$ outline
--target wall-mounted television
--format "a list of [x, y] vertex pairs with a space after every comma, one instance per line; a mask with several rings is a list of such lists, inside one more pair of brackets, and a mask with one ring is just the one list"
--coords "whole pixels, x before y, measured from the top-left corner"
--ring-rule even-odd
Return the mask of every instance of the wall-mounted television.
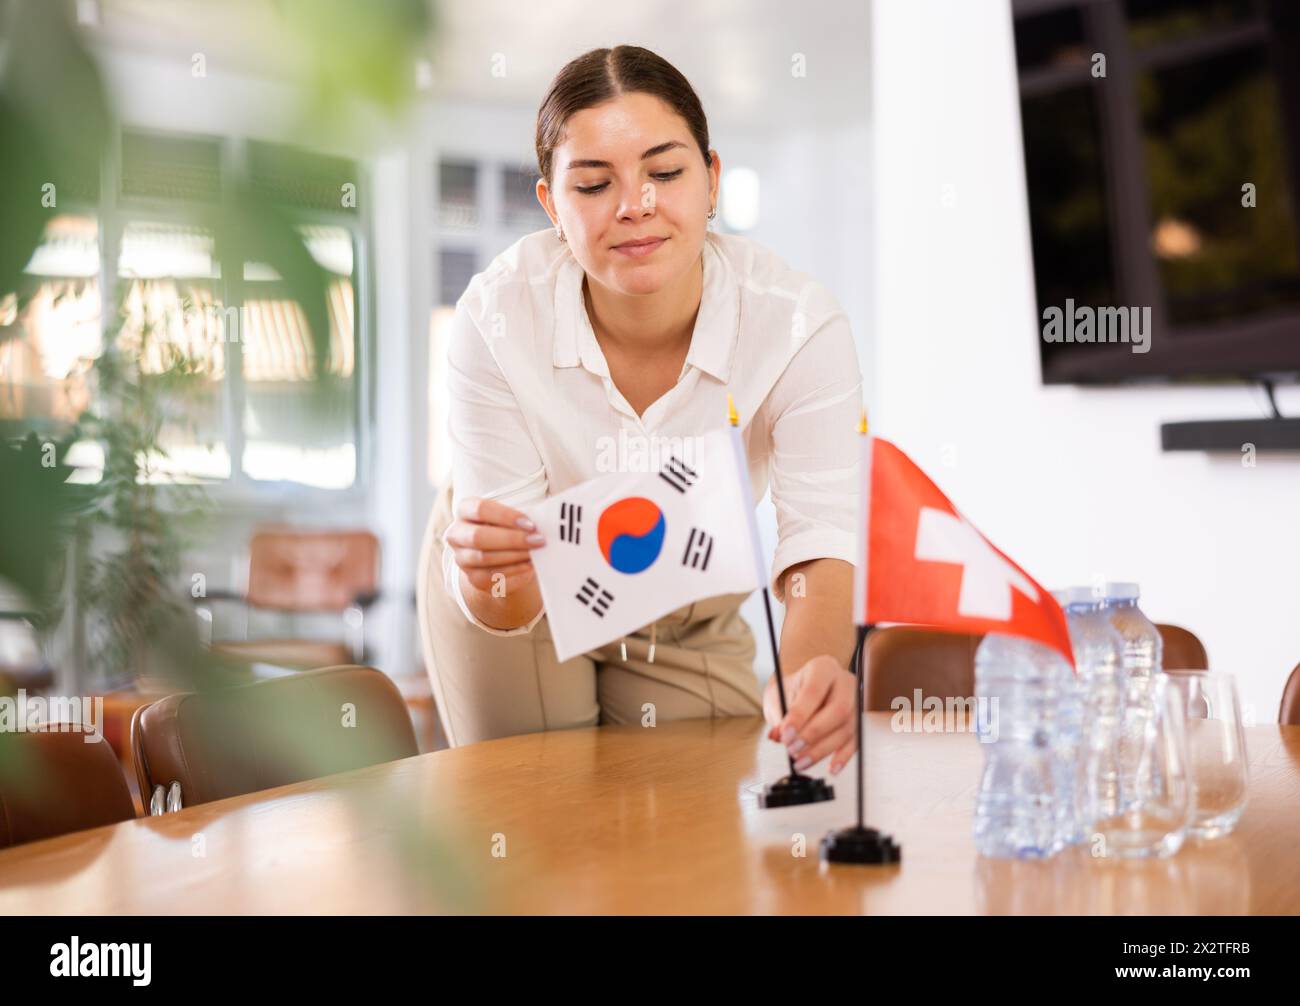
[[1151, 380], [1295, 380], [1300, 373], [1300, 4], [1293, 0], [1013, 0], [1025, 163], [1044, 382], [1085, 384]]

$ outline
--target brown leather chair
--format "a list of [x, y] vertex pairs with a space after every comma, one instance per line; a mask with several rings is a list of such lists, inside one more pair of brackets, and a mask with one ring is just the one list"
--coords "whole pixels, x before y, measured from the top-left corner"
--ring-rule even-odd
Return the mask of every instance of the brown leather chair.
[[1285, 686], [1279, 710], [1279, 723], [1283, 725], [1300, 725], [1300, 664], [1290, 674]]
[[132, 819], [136, 816], [133, 800], [116, 754], [105, 740], [86, 742], [86, 734], [79, 732], [44, 731], [0, 733], [0, 848]]
[[1209, 665], [1206, 649], [1196, 635], [1190, 631], [1175, 625], [1159, 624], [1157, 628], [1163, 640], [1163, 669], [1208, 669]]
[[900, 695], [913, 704], [915, 688], [921, 690], [922, 700], [933, 695], [942, 699], [974, 696], [974, 654], [983, 636], [945, 632], [906, 626], [892, 626], [874, 630], [867, 640], [865, 670], [865, 707], [867, 711], [891, 711], [891, 701]]
[[[379, 598], [378, 584], [380, 549], [377, 537], [367, 530], [329, 530], [271, 527], [258, 530], [250, 540], [247, 593], [243, 595], [225, 590], [213, 590], [193, 600], [204, 642], [219, 653], [245, 663], [264, 663], [291, 669], [305, 669], [360, 662], [365, 659], [364, 630], [365, 611]], [[289, 613], [330, 613], [342, 616], [346, 637], [343, 641], [293, 638], [247, 639], [247, 610]], [[245, 640], [213, 640], [213, 601], [237, 602], [245, 606]]]
[[322, 669], [217, 691], [173, 695], [136, 710], [131, 723], [131, 745], [140, 792], [150, 815], [407, 757], [419, 753], [416, 739], [403, 698], [391, 678], [372, 668], [349, 665]]

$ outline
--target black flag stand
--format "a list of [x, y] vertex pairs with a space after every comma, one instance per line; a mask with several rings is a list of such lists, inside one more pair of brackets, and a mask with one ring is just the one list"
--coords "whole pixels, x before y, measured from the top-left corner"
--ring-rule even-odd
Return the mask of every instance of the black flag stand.
[[857, 626], [857, 639], [853, 656], [857, 697], [857, 790], [856, 794], [857, 820], [855, 825], [827, 833], [820, 845], [821, 858], [829, 863], [880, 864], [898, 863], [901, 859], [901, 849], [892, 838], [864, 825], [864, 765], [865, 761], [864, 736], [864, 670], [866, 640], [874, 625]]
[[[765, 788], [759, 799], [760, 808], [775, 808], [827, 801], [834, 798], [834, 790], [824, 779], [802, 775], [796, 770], [794, 756], [789, 754], [790, 774]], [[788, 713], [784, 683], [772, 615], [768, 588], [765, 584], [762, 590], [769, 638], [773, 659], [782, 716]]]

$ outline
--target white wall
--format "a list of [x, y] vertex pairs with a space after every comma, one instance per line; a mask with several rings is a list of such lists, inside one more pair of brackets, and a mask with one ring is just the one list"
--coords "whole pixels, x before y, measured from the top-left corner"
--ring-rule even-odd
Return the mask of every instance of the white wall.
[[[1047, 586], [1089, 582], [1097, 576], [1141, 582], [1144, 610], [1155, 620], [1183, 624], [1203, 638], [1214, 668], [1238, 674], [1245, 701], [1261, 723], [1275, 720], [1284, 678], [1300, 658], [1300, 457], [1259, 454], [1257, 467], [1245, 468], [1237, 456], [1161, 453], [1158, 426], [1166, 420], [1265, 416], [1262, 394], [1251, 388], [1155, 388], [1091, 390], [1041, 386], [1038, 365], [1038, 328], [1026, 205], [1011, 19], [1007, 0], [874, 0], [872, 29], [875, 225], [875, 431], [905, 448], [979, 528]], [[1300, 387], [1278, 394], [1284, 414], [1300, 414]], [[945, 205], [944, 185], [954, 185], [952, 205]]]
[[870, 263], [872, 216], [870, 175], [872, 134], [870, 129], [868, 96], [863, 93], [860, 120], [849, 125], [811, 128], [789, 124], [762, 134], [725, 129], [713, 138], [724, 168], [752, 167], [760, 174], [760, 215], [757, 225], [745, 234], [775, 251], [793, 267], [813, 275], [830, 289], [846, 312], [853, 331], [870, 401], [871, 312]]

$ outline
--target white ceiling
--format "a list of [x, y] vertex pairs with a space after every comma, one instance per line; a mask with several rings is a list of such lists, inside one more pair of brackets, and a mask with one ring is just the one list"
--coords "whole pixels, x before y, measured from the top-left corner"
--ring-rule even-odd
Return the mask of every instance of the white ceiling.
[[[860, 121], [867, 115], [868, 0], [654, 0], [632, 3], [603, 0], [547, 0], [542, 4], [511, 0], [476, 0], [445, 3], [438, 8], [444, 24], [434, 68], [437, 91], [458, 98], [491, 99], [537, 107], [549, 81], [566, 62], [590, 49], [623, 43], [641, 45], [664, 56], [686, 75], [700, 95], [710, 117], [773, 124], [792, 120], [801, 124]], [[797, 79], [791, 73], [793, 54], [804, 53], [807, 76]], [[505, 77], [492, 77], [494, 53], [504, 53]]]
[[[433, 5], [438, 26], [432, 46], [434, 93], [448, 98], [496, 103], [535, 109], [552, 77], [567, 61], [592, 48], [628, 43], [649, 47], [674, 63], [697, 88], [711, 120], [751, 126], [830, 125], [864, 122], [868, 114], [868, 0], [641, 0], [635, 3], [606, 0], [443, 0]], [[97, 37], [112, 47], [188, 59], [193, 52], [204, 51], [211, 73], [225, 66], [243, 73], [276, 77], [284, 73], [284, 31], [274, 0], [98, 0]], [[806, 77], [795, 77], [790, 70], [795, 52], [805, 54]], [[502, 64], [504, 76], [492, 74]]]

